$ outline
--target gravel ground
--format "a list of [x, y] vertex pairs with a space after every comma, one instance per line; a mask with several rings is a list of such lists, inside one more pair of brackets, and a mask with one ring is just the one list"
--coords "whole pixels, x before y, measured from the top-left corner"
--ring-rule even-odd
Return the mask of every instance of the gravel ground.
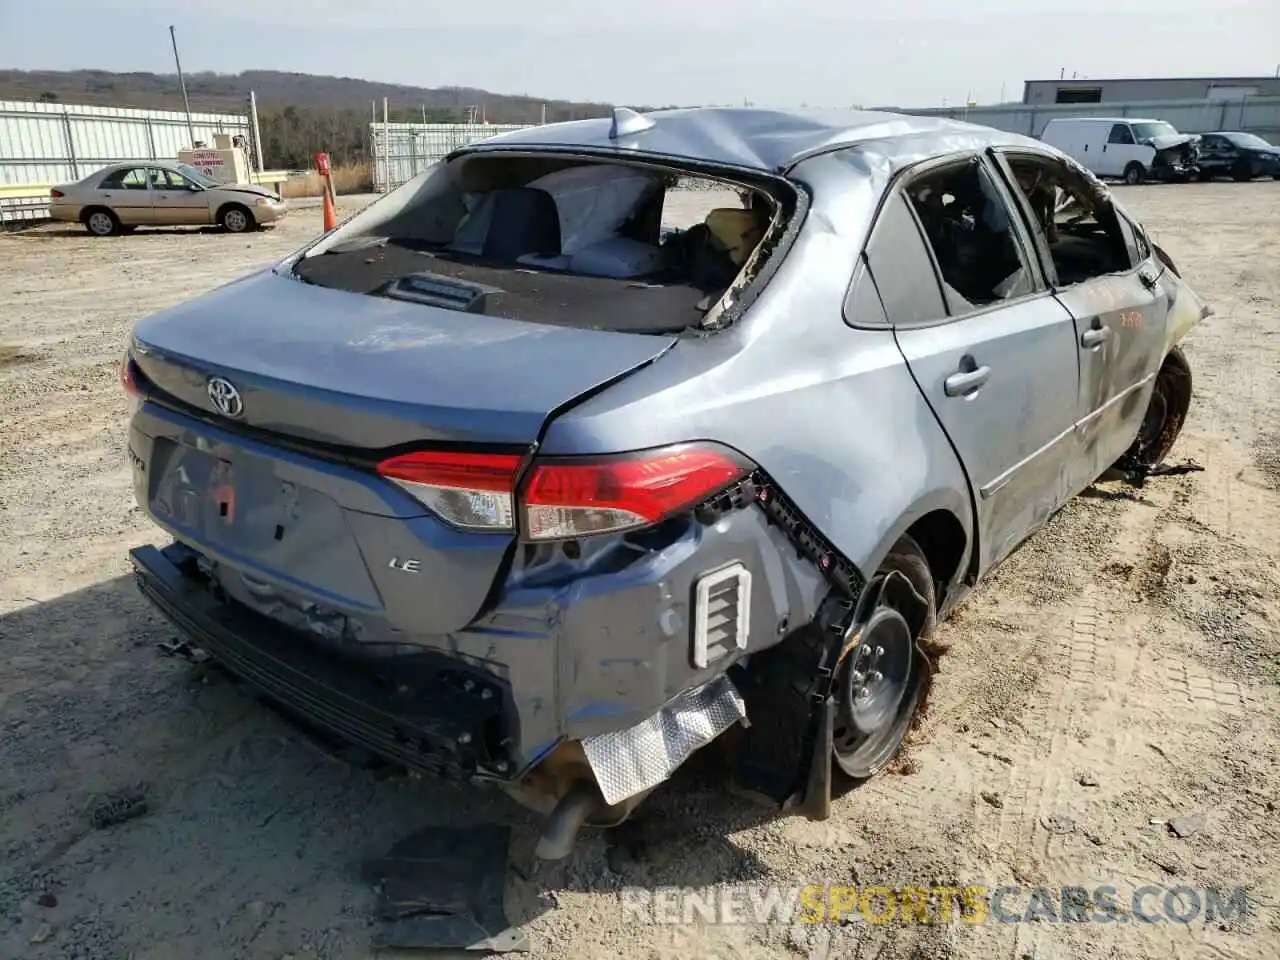
[[[1102, 483], [1066, 507], [943, 627], [957, 642], [940, 666], [928, 714], [894, 776], [888, 774], [837, 800], [829, 822], [770, 817], [729, 797], [697, 762], [655, 796], [619, 847], [591, 834], [571, 860], [510, 878], [507, 912], [526, 927], [535, 957], [638, 957], [1249, 958], [1280, 956], [1280, 602], [1280, 268], [1280, 183], [1131, 187], [1120, 192], [1217, 311], [1186, 343], [1195, 374], [1195, 405], [1174, 458], [1193, 457], [1205, 471], [1153, 480], [1140, 489]], [[498, 821], [515, 827], [517, 852], [529, 850], [535, 822], [505, 799], [348, 765], [321, 749], [223, 675], [156, 654], [173, 632], [139, 597], [126, 573], [125, 550], [158, 537], [133, 504], [123, 449], [125, 406], [114, 369], [130, 323], [286, 254], [319, 228], [319, 210], [301, 209], [273, 230], [241, 237], [196, 230], [151, 231], [105, 241], [57, 225], [0, 237], [0, 947], [0, 958], [367, 958], [374, 894], [358, 880], [357, 864], [423, 824]], [[624, 915], [618, 891], [631, 886], [807, 883], [907, 885], [1111, 885], [1124, 892], [1143, 885], [1248, 888], [1252, 908], [1245, 918], [1185, 923], [1054, 923], [646, 925]], [[144, 799], [141, 817], [96, 829], [95, 803], [129, 789]], [[1203, 819], [1180, 838], [1165, 821], [1198, 814]]]

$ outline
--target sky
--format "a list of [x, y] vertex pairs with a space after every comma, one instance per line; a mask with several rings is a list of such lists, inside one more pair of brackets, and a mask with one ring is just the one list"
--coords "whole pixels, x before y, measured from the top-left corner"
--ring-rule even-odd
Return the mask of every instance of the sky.
[[0, 68], [173, 72], [167, 26], [175, 25], [185, 72], [266, 69], [344, 76], [427, 87], [470, 86], [502, 93], [649, 105], [749, 103], [777, 107], [920, 106], [1021, 99], [1022, 80], [1068, 76], [1274, 75], [1280, 67], [1280, 0], [914, 0], [788, 0], [547, 0], [542, 8], [525, 0], [272, 0], [196, 3], [186, 0], [0, 0]]

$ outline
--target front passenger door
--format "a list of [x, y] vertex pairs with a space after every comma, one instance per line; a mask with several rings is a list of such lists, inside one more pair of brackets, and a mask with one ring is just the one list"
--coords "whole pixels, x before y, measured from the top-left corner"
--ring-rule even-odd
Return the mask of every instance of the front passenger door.
[[[1057, 158], [1009, 150], [996, 151], [1008, 181], [1017, 187], [1021, 206], [1031, 224], [1042, 265], [1055, 296], [1074, 318], [1080, 377], [1080, 406], [1076, 426], [1084, 458], [1073, 465], [1072, 495], [1085, 488], [1122, 457], [1137, 437], [1163, 359], [1168, 302], [1163, 285], [1163, 267], [1141, 234], [1109, 198], [1109, 192]], [[1052, 190], [1057, 199], [1050, 221], [1035, 213], [1030, 198]]]
[[1072, 318], [1065, 308], [1048, 293], [1006, 199], [984, 161], [971, 157], [923, 168], [890, 194], [867, 247], [867, 263], [908, 368], [964, 466], [975, 500], [980, 570], [989, 569], [1041, 525], [1065, 501], [1064, 466], [1073, 456], [1073, 423], [1078, 387]]
[[177, 225], [198, 225], [213, 223], [206, 193], [202, 188], [173, 171], [162, 168], [150, 168], [155, 190], [154, 210], [157, 223]]

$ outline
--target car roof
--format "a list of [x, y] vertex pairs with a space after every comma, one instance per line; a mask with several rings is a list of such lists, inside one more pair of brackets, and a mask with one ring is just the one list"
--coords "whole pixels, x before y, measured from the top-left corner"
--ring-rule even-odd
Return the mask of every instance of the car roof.
[[1030, 138], [956, 120], [878, 111], [787, 111], [752, 108], [707, 108], [666, 109], [643, 114], [652, 127], [611, 140], [612, 118], [603, 118], [566, 122], [523, 129], [483, 140], [458, 150], [457, 154], [524, 148], [537, 149], [579, 148], [594, 151], [626, 151], [771, 172], [783, 171], [809, 156], [872, 141], [911, 141], [914, 152], [945, 154], [962, 147], [1040, 144]]
[[176, 161], [156, 160], [144, 158], [139, 158], [131, 160], [114, 162], [102, 167], [96, 174], [106, 173], [122, 169], [130, 169], [140, 167], [157, 167], [169, 169], [176, 169], [179, 165]]
[[1070, 117], [1068, 118], [1053, 118], [1049, 123], [1087, 122], [1110, 123], [1142, 123], [1165, 122], [1154, 118], [1132, 117]]

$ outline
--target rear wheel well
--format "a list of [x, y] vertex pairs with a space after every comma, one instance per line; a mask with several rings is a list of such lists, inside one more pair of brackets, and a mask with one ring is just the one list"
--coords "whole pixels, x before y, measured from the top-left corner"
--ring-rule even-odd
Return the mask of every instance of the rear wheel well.
[[940, 508], [925, 515], [914, 522], [905, 533], [917, 543], [927, 560], [936, 585], [938, 601], [940, 605], [963, 558], [968, 539], [962, 523], [952, 512]]
[[82, 210], [79, 219], [81, 223], [86, 223], [91, 215], [96, 212], [104, 212], [116, 218], [116, 216], [110, 208], [99, 204], [85, 206]]

